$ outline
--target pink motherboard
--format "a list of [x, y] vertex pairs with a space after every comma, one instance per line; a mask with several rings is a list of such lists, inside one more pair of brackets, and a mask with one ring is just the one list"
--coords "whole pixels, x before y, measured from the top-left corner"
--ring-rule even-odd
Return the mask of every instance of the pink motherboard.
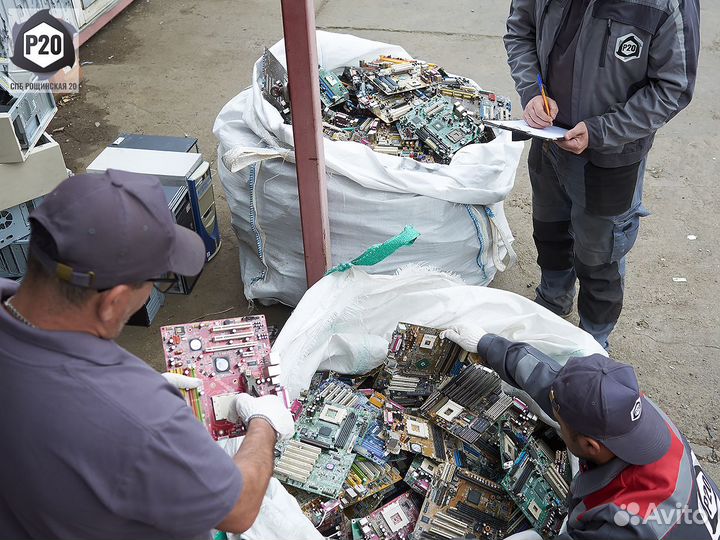
[[238, 420], [234, 405], [234, 396], [243, 391], [256, 396], [271, 394], [281, 395], [288, 406], [286, 390], [280, 385], [280, 366], [272, 363], [270, 356], [271, 347], [264, 315], [256, 315], [229, 319], [188, 323], [162, 327], [161, 332], [166, 363], [169, 371], [199, 378], [203, 381], [201, 389], [181, 391], [197, 418], [203, 423], [215, 440], [243, 435], [244, 428]]

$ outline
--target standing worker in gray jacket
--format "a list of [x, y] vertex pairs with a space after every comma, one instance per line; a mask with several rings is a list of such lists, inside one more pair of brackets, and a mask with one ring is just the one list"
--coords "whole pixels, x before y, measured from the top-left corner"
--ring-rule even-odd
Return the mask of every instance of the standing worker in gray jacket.
[[[577, 278], [580, 285], [578, 304], [581, 326], [607, 349], [609, 336], [622, 310], [625, 257], [637, 239], [640, 217], [648, 215], [642, 204], [642, 187], [646, 158], [657, 130], [689, 104], [694, 88], [699, 50], [699, 0], [512, 0], [505, 42], [510, 67], [524, 110], [524, 118], [531, 127], [544, 128], [554, 124], [569, 129], [566, 139], [555, 144], [533, 139], [528, 162], [533, 194], [533, 233], [542, 274], [535, 301], [564, 317], [571, 312]], [[537, 82], [540, 73], [550, 97], [546, 107]]]

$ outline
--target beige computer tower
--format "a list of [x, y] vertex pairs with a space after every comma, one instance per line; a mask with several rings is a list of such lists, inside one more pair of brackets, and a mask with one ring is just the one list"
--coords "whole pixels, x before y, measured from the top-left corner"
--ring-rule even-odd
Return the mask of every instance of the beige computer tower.
[[56, 141], [45, 132], [39, 139], [35, 145], [27, 154], [24, 162], [12, 163], [0, 163], [0, 209], [6, 209], [47, 194], [51, 191], [62, 181], [68, 177], [68, 173], [60, 147]]

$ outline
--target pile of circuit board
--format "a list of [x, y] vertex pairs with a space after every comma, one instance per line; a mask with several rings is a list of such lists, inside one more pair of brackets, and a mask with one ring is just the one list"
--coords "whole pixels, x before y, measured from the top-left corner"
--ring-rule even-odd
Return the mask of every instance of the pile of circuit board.
[[[489, 142], [494, 139], [494, 132], [483, 123], [487, 120], [509, 120], [511, 113], [511, 103], [509, 99], [481, 89], [469, 79], [449, 74], [439, 66], [421, 61], [382, 56], [370, 62], [360, 61], [358, 66], [347, 66], [335, 71], [319, 68], [320, 95], [322, 103], [324, 136], [336, 141], [353, 141], [367, 145], [379, 153], [410, 158], [423, 162], [449, 163], [456, 152], [469, 144]], [[291, 124], [292, 118], [286, 69], [267, 49], [263, 57], [259, 82], [265, 99], [279, 111], [286, 123]]]
[[392, 336], [385, 365], [368, 375], [348, 377], [326, 372], [316, 372], [310, 387], [291, 407], [297, 420], [295, 437], [276, 446], [275, 476], [295, 495], [308, 518], [325, 537], [349, 540], [380, 540], [468, 538], [495, 540], [532, 527], [545, 538], [557, 535], [565, 516], [570, 474], [567, 451], [555, 431], [539, 421], [522, 401], [503, 393], [499, 377], [453, 343], [440, 337], [441, 330], [400, 323]]

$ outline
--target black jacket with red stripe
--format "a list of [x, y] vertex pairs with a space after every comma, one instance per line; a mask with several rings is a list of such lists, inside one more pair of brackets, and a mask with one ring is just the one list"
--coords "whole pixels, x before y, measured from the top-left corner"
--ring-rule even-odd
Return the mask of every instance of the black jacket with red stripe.
[[[652, 401], [647, 400], [665, 419], [672, 441], [667, 454], [655, 463], [642, 466], [631, 465], [617, 458], [602, 466], [594, 466], [581, 462], [581, 469], [571, 482], [567, 529], [556, 540], [613, 540], [618, 539], [689, 540], [720, 539], [720, 492], [715, 484], [703, 471], [687, 440], [673, 423]], [[552, 409], [549, 399], [549, 389], [562, 366], [546, 355], [524, 343], [516, 343], [488, 333], [478, 344], [478, 352], [495, 371], [508, 383], [527, 392], [545, 412], [552, 416]]]

